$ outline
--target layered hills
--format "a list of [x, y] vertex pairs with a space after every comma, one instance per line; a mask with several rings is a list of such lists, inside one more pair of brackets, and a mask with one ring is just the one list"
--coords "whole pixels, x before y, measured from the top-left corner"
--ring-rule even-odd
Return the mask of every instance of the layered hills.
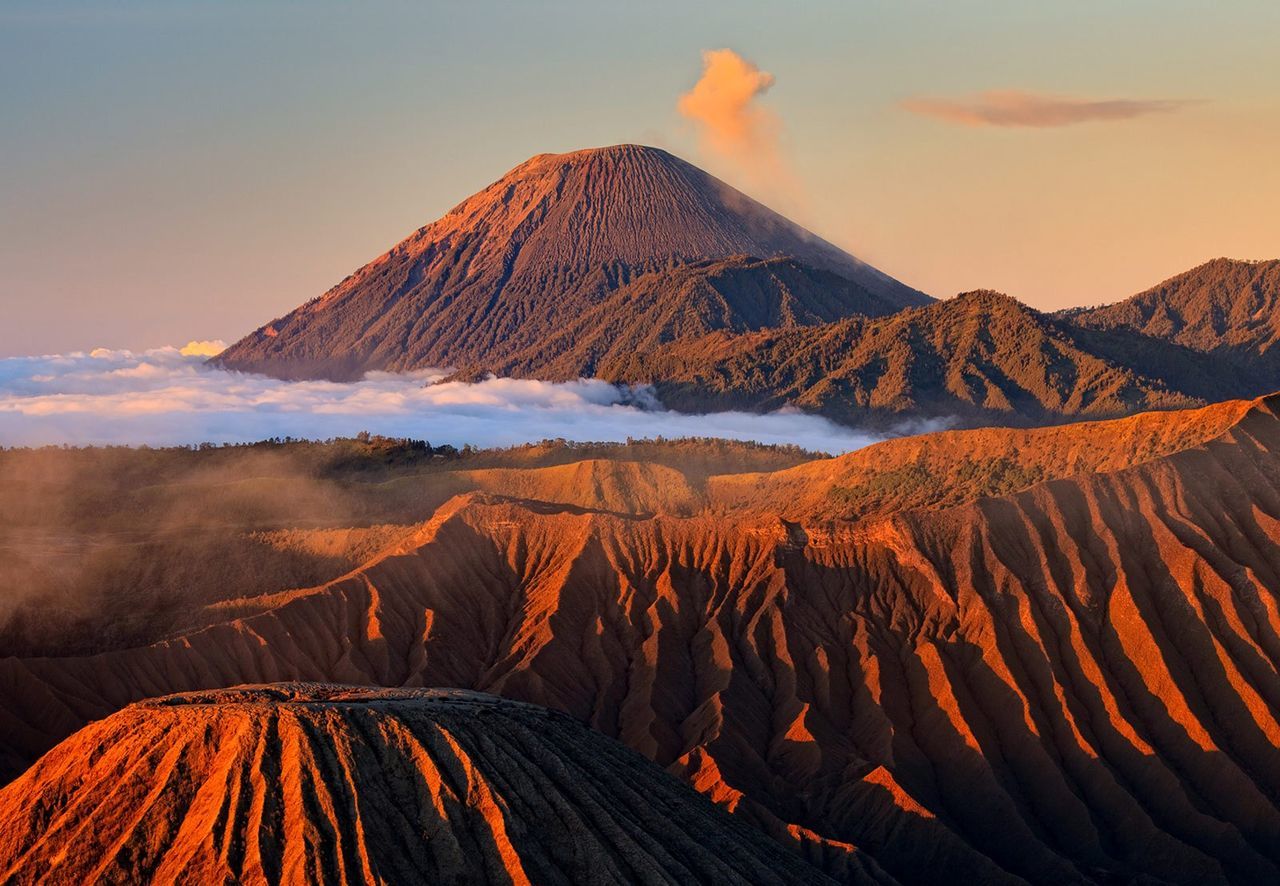
[[598, 366], [598, 375], [611, 380], [652, 383], [665, 403], [677, 409], [722, 408], [776, 409], [793, 405], [843, 421], [862, 423], [911, 417], [950, 417], [972, 421], [1007, 420], [1044, 421], [1063, 416], [1118, 416], [1146, 409], [1183, 407], [1203, 402], [1198, 391], [1186, 391], [1124, 364], [1119, 357], [1100, 356], [1085, 333], [994, 292], [973, 292], [925, 307], [874, 318], [856, 317], [808, 329], [775, 329], [744, 335], [716, 334], [671, 342], [649, 352], [627, 354]]
[[[849, 456], [734, 477], [694, 471], [678, 479], [662, 470], [597, 458], [584, 465], [484, 477], [488, 489], [451, 498], [356, 570], [313, 587], [216, 603], [209, 625], [151, 645], [88, 656], [0, 658], [0, 716], [9, 760], [30, 761], [84, 724], [152, 695], [282, 680], [468, 688], [557, 709], [630, 746], [835, 878], [860, 877], [866, 856], [898, 882], [1258, 883], [1280, 878], [1280, 615], [1280, 404], [1269, 398], [1060, 428], [954, 432], [890, 441]], [[644, 494], [630, 501], [613, 493], [613, 474]]]
[[1111, 417], [1252, 396], [1280, 388], [1280, 358], [1273, 355], [1280, 298], [1280, 262], [1213, 261], [1116, 305], [1045, 315], [993, 292], [972, 292], [940, 303], [894, 280], [666, 151], [631, 144], [532, 158], [343, 280], [327, 293], [251, 333], [214, 360], [224, 367], [290, 378], [357, 379], [367, 371], [451, 368], [459, 380], [495, 375], [557, 380], [596, 377], [620, 383], [655, 385], [665, 406], [686, 410], [801, 408], [847, 422], [892, 423], [941, 415], [965, 423], [1049, 423], [1066, 418]]
[[709, 883], [780, 884], [834, 882], [747, 827], [650, 762], [563, 714], [486, 695], [455, 690], [377, 689], [293, 683], [174, 695], [132, 705], [68, 739], [0, 795], [0, 880], [9, 884], [102, 882], [227, 883]]
[[[798, 321], [789, 316], [775, 322], [655, 323], [649, 309], [668, 288], [662, 277], [643, 278], [635, 285], [650, 295], [634, 312], [625, 299], [611, 302], [587, 321], [514, 360], [488, 365], [488, 371], [556, 379], [590, 375], [620, 383], [653, 385], [665, 406], [685, 410], [801, 408], [852, 424], [894, 424], [906, 418], [944, 417], [974, 427], [989, 423], [1042, 424], [1069, 418], [1114, 417], [1264, 394], [1280, 386], [1280, 362], [1271, 349], [1280, 290], [1280, 262], [1241, 262], [1219, 259], [1115, 306], [1044, 314], [996, 291], [974, 291], [924, 306], [893, 311], [874, 306], [820, 323], [818, 311]], [[805, 291], [811, 301], [819, 299], [811, 287]], [[810, 276], [809, 283], [833, 283]]]
[[[777, 324], [752, 330], [727, 327], [657, 339], [630, 338], [626, 347], [606, 349], [598, 359], [499, 368], [565, 378], [570, 368], [618, 383], [652, 384], [665, 406], [685, 410], [801, 408], [850, 424], [894, 424], [906, 419], [941, 417], [963, 424], [1045, 424], [1068, 418], [1106, 418], [1260, 395], [1280, 386], [1280, 365], [1272, 355], [1266, 324], [1276, 315], [1269, 306], [1280, 296], [1279, 264], [1218, 260], [1127, 302], [1105, 308], [1045, 315], [1000, 292], [974, 291], [921, 307], [877, 314], [869, 312], [819, 324]], [[1196, 320], [1179, 335], [1167, 334], [1163, 325], [1132, 319], [1152, 315], [1165, 318], [1180, 310]], [[1221, 318], [1239, 315], [1246, 305], [1253, 320], [1231, 324]], [[592, 341], [583, 329], [579, 340]]]
[[[647, 273], [668, 274], [683, 265], [739, 256], [786, 257], [806, 267], [783, 273], [839, 275], [817, 297], [789, 295], [784, 284], [769, 280], [769, 269], [742, 268], [729, 289], [746, 303], [721, 298], [722, 323], [751, 325], [766, 319], [814, 320], [926, 303], [930, 299], [824, 241], [697, 168], [661, 150], [632, 144], [561, 154], [535, 156], [360, 269], [320, 297], [251, 333], [216, 359], [223, 366], [289, 378], [318, 377], [346, 380], [370, 371], [498, 363], [537, 348], [613, 294]], [[714, 278], [700, 286], [695, 278], [724, 276], [714, 263], [673, 277], [652, 309], [655, 322], [673, 322], [672, 313], [703, 311], [705, 290], [717, 288]]]

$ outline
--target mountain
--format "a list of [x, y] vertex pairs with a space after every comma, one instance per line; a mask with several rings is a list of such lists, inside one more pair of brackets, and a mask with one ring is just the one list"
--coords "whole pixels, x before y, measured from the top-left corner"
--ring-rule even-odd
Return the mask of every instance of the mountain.
[[287, 683], [168, 696], [136, 704], [79, 731], [0, 793], [0, 880], [8, 884], [101, 882], [274, 883], [568, 883], [691, 882], [757, 884], [834, 883], [818, 871], [748, 828], [642, 757], [560, 713], [472, 692]]
[[[223, 620], [151, 645], [88, 656], [0, 658], [0, 734], [7, 755], [29, 759], [88, 722], [155, 694], [282, 679], [468, 688], [561, 710], [639, 752], [837, 878], [868, 870], [864, 857], [901, 883], [1261, 883], [1280, 879], [1280, 645], [1280, 398], [1266, 398], [1059, 428], [977, 430], [894, 440], [860, 454], [746, 476], [704, 478], [619, 466], [619, 478], [644, 474], [644, 500], [615, 498], [601, 459], [569, 476], [542, 468], [509, 495], [473, 492], [452, 499], [357, 570], [319, 586], [239, 601]], [[579, 481], [603, 490], [599, 509]], [[667, 495], [678, 509], [649, 513]]]
[[502, 359], [474, 362], [464, 373], [473, 377], [488, 373], [563, 381], [596, 375], [600, 367], [611, 365], [639, 353], [647, 353], [668, 342], [694, 338], [714, 332], [739, 333], [773, 329], [793, 329], [814, 326], [849, 316], [851, 312], [876, 317], [894, 313], [901, 306], [833, 273], [802, 264], [791, 258], [760, 259], [738, 256], [684, 265], [640, 276], [538, 343]]
[[[720, 408], [774, 409], [789, 405], [851, 423], [900, 421], [905, 417], [948, 417], [965, 421], [1042, 422], [1064, 417], [1104, 417], [1124, 415], [1145, 409], [1186, 407], [1203, 402], [1201, 390], [1183, 391], [1140, 371], [1142, 361], [1132, 361], [1120, 348], [1102, 349], [1093, 343], [1097, 335], [1033, 310], [1003, 294], [981, 291], [878, 318], [855, 317], [807, 329], [774, 329], [739, 335], [719, 333], [673, 341], [644, 352], [621, 353], [596, 365], [598, 376], [615, 381], [653, 383], [666, 406], [692, 411]], [[1204, 365], [1205, 357], [1193, 354], [1186, 361], [1192, 367]]]
[[1043, 314], [993, 292], [972, 292], [938, 303], [816, 237], [700, 170], [660, 149], [623, 145], [530, 159], [312, 301], [252, 333], [213, 360], [224, 367], [290, 378], [356, 379], [368, 371], [452, 367], [455, 379], [474, 380], [490, 374], [551, 380], [585, 377], [654, 385], [664, 405], [687, 411], [796, 407], [841, 421], [892, 424], [906, 418], [945, 417], [963, 422], [1049, 423], [1064, 418], [1117, 416], [1268, 393], [1280, 384], [1280, 262], [1212, 261], [1114, 306]]
[[1129, 330], [1210, 355], [1257, 377], [1254, 385], [1267, 390], [1280, 387], [1280, 349], [1273, 347], [1280, 339], [1280, 260], [1250, 262], [1218, 258], [1172, 278], [1151, 289], [1112, 305], [1066, 312], [1064, 316], [1077, 325], [1106, 330]]
[[[829, 244], [706, 173], [664, 151], [634, 144], [567, 153], [537, 155], [360, 269], [320, 297], [255, 331], [215, 359], [221, 366], [287, 377], [357, 378], [366, 371], [489, 364], [540, 346], [616, 291], [648, 273], [668, 273], [681, 265], [737, 256], [782, 257], [840, 277], [814, 314], [820, 318], [927, 303], [930, 299]], [[808, 316], [815, 305], [793, 305], [774, 287], [775, 305], [746, 305], [742, 310], [760, 317]], [[680, 310], [680, 289], [659, 298], [658, 313], [669, 315]], [[770, 292], [755, 285], [749, 297]]]

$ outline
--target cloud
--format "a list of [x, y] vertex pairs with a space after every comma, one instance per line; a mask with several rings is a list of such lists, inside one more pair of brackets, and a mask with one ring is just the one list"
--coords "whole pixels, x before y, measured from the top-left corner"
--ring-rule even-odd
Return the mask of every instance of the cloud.
[[691, 415], [664, 410], [650, 388], [624, 388], [596, 380], [555, 383], [514, 379], [437, 383], [445, 373], [431, 370], [407, 374], [371, 373], [361, 382], [346, 384], [323, 381], [289, 382], [207, 367], [202, 356], [171, 347], [139, 352], [101, 349], [88, 353], [0, 359], [0, 445], [93, 444], [177, 445], [201, 442], [244, 442], [279, 436], [318, 438], [353, 435], [361, 430], [457, 445], [502, 446], [559, 437], [579, 441], [620, 441], [626, 438], [703, 436], [796, 444], [809, 449], [838, 453], [860, 448], [883, 438], [798, 412], [779, 412], [763, 416], [738, 412]]
[[1036, 128], [1057, 127], [1089, 122], [1118, 121], [1156, 113], [1167, 113], [1179, 110], [1192, 102], [1188, 100], [1085, 99], [1033, 93], [1015, 90], [986, 91], [975, 96], [957, 99], [919, 97], [903, 100], [899, 106], [913, 113], [964, 126], [1032, 127]]
[[223, 352], [227, 347], [226, 341], [218, 340], [192, 340], [180, 349], [179, 353], [184, 356], [213, 357]]
[[772, 201], [784, 204], [803, 202], [795, 179], [784, 160], [780, 145], [781, 121], [772, 111], [758, 104], [756, 100], [774, 85], [776, 78], [730, 49], [704, 50], [702, 75], [692, 89], [679, 97], [677, 111], [696, 125], [702, 149], [712, 155], [728, 160], [754, 189]]
[[698, 124], [707, 145], [715, 152], [732, 155], [774, 150], [777, 122], [773, 113], [755, 104], [755, 99], [773, 86], [775, 79], [772, 74], [763, 71], [730, 49], [704, 50], [702, 76], [690, 91], [680, 97], [676, 107], [682, 115]]

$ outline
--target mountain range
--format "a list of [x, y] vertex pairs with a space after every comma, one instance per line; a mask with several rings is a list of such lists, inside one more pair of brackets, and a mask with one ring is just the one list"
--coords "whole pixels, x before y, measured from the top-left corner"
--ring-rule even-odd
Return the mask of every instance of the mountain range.
[[[60, 833], [134, 834], [141, 847], [173, 846], [174, 858], [242, 858], [217, 849], [221, 812], [246, 817], [267, 792], [252, 779], [256, 737], [220, 715], [166, 726], [171, 708], [127, 706], [154, 696], [281, 681], [470, 689], [561, 711], [657, 763], [798, 859], [845, 883], [1264, 883], [1280, 878], [1280, 609], [1280, 403], [1271, 397], [1043, 428], [958, 430], [890, 440], [847, 455], [758, 470], [731, 453], [668, 446], [500, 468], [413, 471], [376, 483], [379, 494], [418, 503], [419, 521], [392, 532], [357, 566], [313, 586], [242, 595], [239, 583], [218, 587], [219, 551], [187, 552], [211, 578], [200, 623], [142, 645], [121, 644], [86, 655], [0, 657], [0, 757], [18, 771], [54, 748], [0, 795], [6, 832], [24, 846], [49, 835], [34, 860], [62, 859]], [[305, 737], [300, 757], [275, 755], [321, 798], [299, 822], [315, 847], [345, 845], [354, 822], [397, 821], [377, 770], [362, 776], [364, 754], [388, 756], [404, 746], [394, 733], [317, 702], [285, 735]], [[475, 780], [514, 798], [523, 779], [554, 771], [529, 754], [502, 764], [485, 747], [485, 728], [458, 723], [460, 745], [478, 761]], [[271, 537], [270, 550], [337, 550], [341, 536], [297, 526]], [[597, 808], [617, 817], [653, 807], [599, 793]], [[435, 749], [404, 771], [448, 770]], [[229, 469], [219, 483], [241, 495], [247, 472]], [[644, 770], [644, 793], [666, 797], [657, 770]], [[120, 816], [81, 814], [110, 795]], [[525, 828], [532, 820], [512, 798], [507, 818]], [[505, 742], [504, 713], [497, 711], [490, 741]], [[282, 482], [259, 490], [272, 501], [294, 481]], [[209, 803], [180, 814], [187, 794]], [[571, 755], [554, 732], [547, 752]], [[475, 833], [460, 816], [447, 832]], [[583, 735], [571, 748], [603, 748]]]
[[1109, 417], [1264, 393], [1280, 387], [1280, 357], [1274, 355], [1280, 262], [1211, 261], [1115, 305], [1045, 314], [995, 292], [972, 292], [938, 302], [822, 240], [704, 172], [660, 149], [622, 145], [532, 158], [357, 271], [322, 296], [255, 331], [214, 359], [222, 367], [292, 378], [356, 379], [366, 372], [450, 367], [456, 380], [495, 375], [555, 380], [595, 377], [618, 383], [653, 385], [664, 405], [688, 411], [796, 407], [846, 422], [893, 424], [907, 418], [944, 416], [962, 423], [1044, 423], [1066, 418]]
[[1280, 262], [1211, 261], [1117, 304], [1045, 314], [992, 290], [935, 300], [849, 255], [667, 152], [626, 145], [531, 159], [301, 308], [260, 328], [215, 359], [228, 369], [349, 382], [367, 372], [449, 367], [457, 380], [496, 374], [651, 385], [666, 406], [685, 410], [798, 408], [860, 425], [944, 416], [965, 427], [891, 439], [839, 457], [718, 440], [547, 443], [484, 452], [381, 437], [220, 447], [0, 450], [0, 882], [838, 882], [856, 884], [1247, 884], [1280, 882], [1280, 394]]

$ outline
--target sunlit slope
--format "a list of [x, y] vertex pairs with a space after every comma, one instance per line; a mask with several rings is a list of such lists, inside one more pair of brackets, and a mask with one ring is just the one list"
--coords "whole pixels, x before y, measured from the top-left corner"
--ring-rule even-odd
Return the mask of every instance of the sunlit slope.
[[706, 494], [717, 507], [772, 512], [793, 520], [860, 519], [915, 508], [948, 506], [986, 496], [1013, 493], [1047, 480], [1110, 472], [1202, 445], [1227, 431], [1258, 405], [1253, 401], [1229, 401], [1198, 409], [1142, 413], [1128, 418], [1026, 429], [991, 428], [923, 434], [888, 440], [836, 458], [812, 461], [790, 469], [765, 473], [724, 475], [709, 479]]
[[507, 449], [434, 454], [407, 441], [373, 438], [313, 443], [299, 441], [207, 449], [72, 449], [0, 450], [0, 650], [18, 656], [83, 654], [145, 644], [205, 626], [210, 604], [323, 583], [355, 569], [427, 518], [458, 493], [485, 491], [616, 512], [684, 514], [701, 506], [708, 476], [792, 466], [813, 457], [798, 450], [714, 440], [579, 444], [556, 441]]

